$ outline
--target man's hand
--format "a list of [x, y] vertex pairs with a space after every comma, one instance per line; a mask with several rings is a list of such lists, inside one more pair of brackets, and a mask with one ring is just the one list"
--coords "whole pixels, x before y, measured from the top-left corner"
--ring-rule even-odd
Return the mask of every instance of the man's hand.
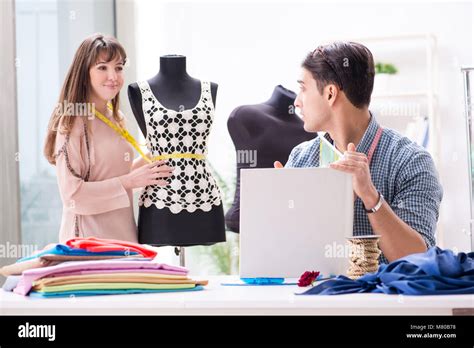
[[277, 161], [275, 161], [274, 164], [274, 168], [282, 168], [284, 167], [281, 162]]
[[363, 153], [356, 152], [355, 146], [353, 143], [349, 143], [347, 150], [344, 154], [343, 158], [335, 162], [330, 164], [330, 168], [332, 168], [344, 172], [352, 174], [353, 180], [353, 188], [355, 193], [362, 201], [367, 209], [373, 208], [377, 203], [379, 197], [376, 189], [372, 182], [370, 172], [367, 156]]

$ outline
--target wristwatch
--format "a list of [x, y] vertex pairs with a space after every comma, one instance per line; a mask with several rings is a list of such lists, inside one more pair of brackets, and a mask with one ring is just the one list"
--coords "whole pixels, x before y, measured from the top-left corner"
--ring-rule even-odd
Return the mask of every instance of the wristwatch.
[[378, 211], [382, 205], [384, 200], [384, 198], [382, 194], [378, 190], [379, 198], [377, 203], [374, 208], [368, 209], [364, 207], [365, 211], [369, 214], [370, 213], [374, 213]]

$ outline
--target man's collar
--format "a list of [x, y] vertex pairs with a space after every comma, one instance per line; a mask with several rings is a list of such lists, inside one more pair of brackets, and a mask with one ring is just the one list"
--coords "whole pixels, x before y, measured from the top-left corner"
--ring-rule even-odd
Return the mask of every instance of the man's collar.
[[[364, 134], [356, 148], [356, 152], [364, 153], [367, 155], [379, 127], [379, 125], [376, 120], [372, 112], [369, 109], [370, 117], [368, 126]], [[334, 144], [333, 140], [327, 132], [324, 136], [330, 143]]]

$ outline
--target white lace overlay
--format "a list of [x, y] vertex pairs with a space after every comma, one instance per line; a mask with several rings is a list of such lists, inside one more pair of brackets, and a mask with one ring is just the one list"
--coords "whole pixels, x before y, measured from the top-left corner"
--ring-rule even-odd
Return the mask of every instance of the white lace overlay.
[[[138, 83], [142, 97], [142, 104], [147, 130], [147, 147], [153, 156], [177, 153], [207, 154], [207, 142], [214, 115], [214, 111], [209, 82], [201, 82], [201, 93], [200, 100], [194, 108], [178, 111], [167, 109], [160, 103], [152, 92], [147, 81]], [[205, 159], [187, 158], [173, 158], [167, 160], [168, 165], [175, 168], [173, 175], [169, 178], [170, 184], [164, 187], [156, 185], [144, 187], [139, 200], [139, 205], [148, 207], [153, 204], [159, 209], [168, 208], [174, 215], [184, 210], [191, 213], [199, 209], [206, 212], [211, 210], [213, 205], [221, 205], [221, 195], [218, 187], [210, 172]]]

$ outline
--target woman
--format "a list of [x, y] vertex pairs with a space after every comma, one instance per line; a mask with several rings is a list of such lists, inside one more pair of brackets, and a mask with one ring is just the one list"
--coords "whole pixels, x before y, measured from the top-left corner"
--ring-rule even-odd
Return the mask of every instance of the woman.
[[[126, 52], [116, 39], [99, 34], [95, 34], [84, 40], [78, 49], [64, 82], [58, 104], [50, 119], [44, 151], [46, 157], [51, 164], [56, 165], [59, 188], [63, 206], [63, 213], [59, 236], [60, 244], [73, 237], [86, 237], [91, 236], [137, 242], [137, 230], [133, 212], [133, 189], [150, 185], [167, 185], [166, 177], [170, 177], [173, 169], [161, 161], [148, 164], [142, 157], [133, 161], [133, 149], [129, 142], [113, 129], [113, 125], [124, 128], [124, 116], [118, 111], [120, 90], [123, 85], [123, 69], [126, 59]], [[105, 116], [112, 125], [97, 117], [91, 115]]]

